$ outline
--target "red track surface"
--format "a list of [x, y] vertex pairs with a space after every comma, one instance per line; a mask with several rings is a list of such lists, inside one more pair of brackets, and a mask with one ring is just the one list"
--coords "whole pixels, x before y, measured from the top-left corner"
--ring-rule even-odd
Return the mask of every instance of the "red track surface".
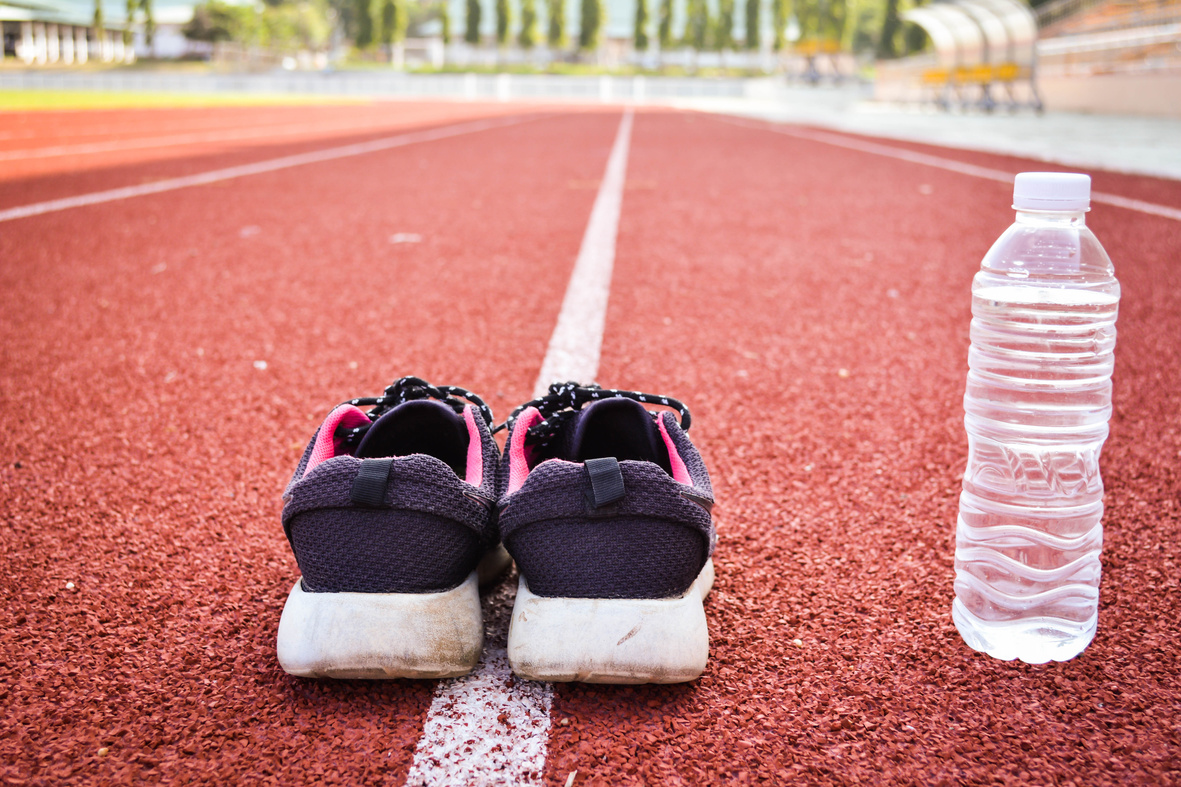
[[408, 128], [447, 123], [485, 116], [529, 111], [528, 107], [495, 104], [419, 103], [387, 103], [288, 107], [0, 113], [0, 208], [142, 183], [311, 150], [393, 135]]
[[[709, 601], [712, 659], [700, 682], [680, 687], [558, 687], [546, 779], [560, 785], [577, 768], [577, 783], [1164, 783], [1181, 781], [1181, 684], [1177, 636], [1181, 516], [1181, 223], [1099, 206], [1089, 220], [1113, 257], [1123, 286], [1112, 430], [1102, 461], [1108, 492], [1099, 636], [1082, 656], [1061, 666], [998, 663], [962, 645], [950, 620], [954, 520], [966, 446], [961, 423], [971, 277], [990, 242], [1010, 223], [1009, 189], [1001, 184], [687, 114], [650, 112], [636, 117], [600, 382], [673, 394], [689, 403], [719, 499], [718, 583]], [[500, 418], [526, 397], [543, 355], [618, 120], [618, 113], [573, 113], [438, 142], [0, 224], [0, 547], [7, 559], [0, 575], [0, 775], [13, 782], [228, 781], [402, 783], [434, 684], [302, 681], [284, 675], [274, 659], [274, 636], [284, 596], [298, 571], [278, 525], [279, 494], [316, 419], [345, 396], [372, 392], [408, 372], [484, 391]], [[286, 153], [283, 144], [8, 181], [0, 190], [3, 207], [155, 178], [165, 165], [187, 173]], [[1181, 208], [1181, 183], [1096, 173], [1095, 188]], [[984, 155], [922, 149], [1015, 172], [1041, 165]], [[419, 244], [389, 244], [397, 232], [422, 234]]]

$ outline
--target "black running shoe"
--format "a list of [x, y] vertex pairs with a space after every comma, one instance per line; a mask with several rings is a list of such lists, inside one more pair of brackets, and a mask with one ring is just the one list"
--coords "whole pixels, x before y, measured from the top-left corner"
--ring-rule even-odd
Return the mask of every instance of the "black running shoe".
[[451, 386], [434, 387], [415, 377], [405, 377], [392, 384], [381, 397], [349, 400], [334, 409], [313, 436], [284, 495], [283, 525], [302, 574], [289, 594], [278, 628], [277, 655], [283, 670], [295, 676], [350, 678], [450, 677], [465, 674], [475, 666], [482, 650], [483, 630], [478, 592], [479, 573], [491, 576], [506, 568], [510, 559], [498, 543], [494, 512], [499, 451], [490, 434], [491, 410], [473, 393]]
[[[500, 475], [499, 528], [504, 544], [521, 571], [508, 641], [508, 657], [515, 673], [529, 679], [610, 683], [669, 683], [693, 680], [703, 672], [708, 656], [708, 637], [703, 600], [713, 583], [712, 553], [717, 539], [711, 516], [713, 494], [704, 462], [686, 434], [690, 413], [680, 402], [670, 398], [568, 383], [551, 385], [548, 395], [519, 407], [509, 420], [510, 433]], [[649, 413], [644, 405], [663, 405], [680, 411], [680, 424], [672, 412]]]

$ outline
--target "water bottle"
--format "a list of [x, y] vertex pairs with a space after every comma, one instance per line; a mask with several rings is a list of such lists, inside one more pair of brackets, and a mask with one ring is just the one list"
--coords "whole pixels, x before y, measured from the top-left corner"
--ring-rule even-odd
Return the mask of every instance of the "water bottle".
[[1090, 199], [1090, 177], [1082, 174], [1023, 173], [1016, 176], [1014, 195], [1015, 222], [988, 251], [972, 284], [971, 346], [964, 406], [969, 452], [957, 522], [953, 621], [967, 645], [999, 659], [1039, 663], [1067, 660], [1079, 654], [1093, 639], [1097, 626], [1103, 503], [1099, 456], [1108, 432], [1119, 288], [1110, 259], [1084, 221]]

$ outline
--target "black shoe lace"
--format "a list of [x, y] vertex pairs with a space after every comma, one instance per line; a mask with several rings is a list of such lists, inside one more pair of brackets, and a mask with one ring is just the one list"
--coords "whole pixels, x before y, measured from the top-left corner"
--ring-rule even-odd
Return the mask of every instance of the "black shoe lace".
[[[442, 402], [458, 413], [463, 413], [466, 400], [477, 407], [486, 424], [492, 426], [494, 418], [490, 409], [479, 396], [465, 389], [455, 386], [434, 386], [417, 377], [407, 376], [397, 380], [385, 389], [383, 395], [376, 397], [355, 398], [342, 403], [359, 407], [372, 406], [367, 414], [371, 422], [398, 405], [410, 400], [432, 398]], [[371, 424], [349, 429], [339, 426], [334, 436], [349, 446], [355, 446], [369, 428]]]
[[532, 406], [539, 410], [544, 419], [527, 430], [526, 445], [546, 447], [557, 435], [562, 433], [568, 424], [585, 405], [592, 402], [612, 398], [626, 398], [645, 404], [661, 405], [679, 411], [681, 428], [687, 431], [692, 423], [689, 409], [679, 400], [666, 396], [614, 389], [604, 389], [596, 384], [582, 385], [576, 382], [552, 383], [546, 395], [518, 406], [510, 415], [508, 419], [492, 431], [497, 432], [507, 427], [511, 429], [522, 412]]

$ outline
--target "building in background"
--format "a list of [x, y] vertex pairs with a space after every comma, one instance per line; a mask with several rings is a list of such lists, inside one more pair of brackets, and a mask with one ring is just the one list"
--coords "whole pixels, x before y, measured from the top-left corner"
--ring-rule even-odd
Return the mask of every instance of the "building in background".
[[146, 42], [141, 19], [132, 20], [133, 45], [126, 45], [124, 32], [129, 27], [125, 2], [107, 0], [102, 4], [103, 16], [101, 33], [95, 25], [95, 4], [89, 0], [0, 0], [0, 25], [3, 31], [3, 58], [16, 60], [30, 66], [59, 64], [112, 63], [131, 63], [138, 57], [179, 58], [196, 53], [203, 46], [185, 38], [181, 30], [193, 17], [193, 4], [156, 4], [153, 13], [155, 29], [151, 46]]
[[0, 4], [0, 21], [3, 31], [3, 53], [5, 58], [14, 58], [28, 65], [65, 64], [94, 62], [132, 62], [135, 56], [133, 48], [124, 45], [123, 31], [126, 25], [125, 13], [104, 4], [104, 24], [101, 30], [95, 27], [94, 8], [82, 4], [52, 0], [3, 0]]

